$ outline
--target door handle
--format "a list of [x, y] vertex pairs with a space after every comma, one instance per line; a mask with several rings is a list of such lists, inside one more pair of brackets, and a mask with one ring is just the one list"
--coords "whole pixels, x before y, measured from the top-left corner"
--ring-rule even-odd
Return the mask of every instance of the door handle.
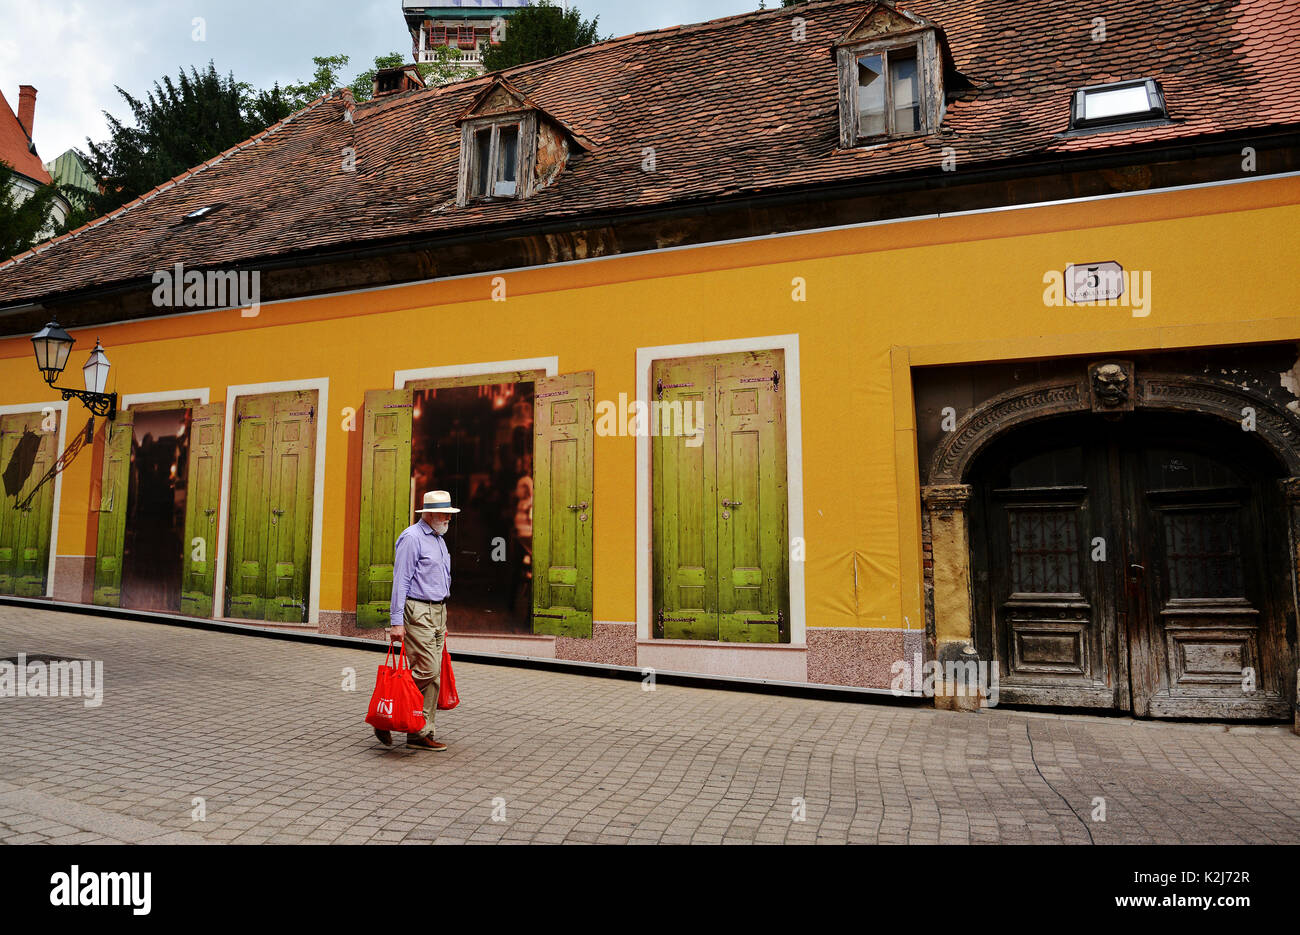
[[742, 501], [735, 500], [723, 499], [721, 502], [723, 507], [729, 508], [733, 508], [742, 505]]
[[588, 502], [583, 502], [579, 504], [570, 504], [567, 508], [572, 511], [586, 510], [588, 506]]
[[1135, 578], [1146, 570], [1142, 564], [1131, 563], [1129, 566], [1130, 577]]

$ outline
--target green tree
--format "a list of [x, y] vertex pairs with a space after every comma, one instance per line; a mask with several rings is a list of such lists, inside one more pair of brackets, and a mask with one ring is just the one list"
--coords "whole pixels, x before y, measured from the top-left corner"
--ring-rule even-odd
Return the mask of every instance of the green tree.
[[102, 190], [91, 195], [97, 213], [110, 211], [251, 136], [260, 129], [247, 115], [249, 86], [236, 82], [232, 75], [220, 76], [211, 61], [204, 72], [192, 67], [188, 75], [182, 68], [176, 81], [165, 76], [142, 101], [118, 86], [117, 91], [127, 104], [134, 122], [132, 127], [105, 111], [111, 136], [100, 145], [88, 140], [89, 154], [82, 154], [94, 176], [102, 182]]
[[25, 197], [20, 194], [16, 184], [16, 171], [7, 163], [0, 160], [0, 259], [6, 259], [23, 252], [48, 238], [42, 234], [53, 227], [53, 212], [60, 193], [58, 187], [52, 184], [38, 187], [35, 192]]
[[283, 92], [293, 110], [298, 110], [320, 97], [331, 94], [342, 85], [338, 76], [341, 69], [348, 64], [350, 57], [344, 54], [312, 57], [315, 68], [312, 79], [306, 82], [286, 85]]
[[505, 37], [498, 45], [486, 47], [483, 53], [483, 64], [488, 71], [496, 71], [516, 65], [543, 59], [594, 43], [599, 37], [597, 31], [598, 17], [585, 22], [576, 8], [570, 8], [567, 12], [546, 0], [539, 5], [521, 8], [507, 20]]

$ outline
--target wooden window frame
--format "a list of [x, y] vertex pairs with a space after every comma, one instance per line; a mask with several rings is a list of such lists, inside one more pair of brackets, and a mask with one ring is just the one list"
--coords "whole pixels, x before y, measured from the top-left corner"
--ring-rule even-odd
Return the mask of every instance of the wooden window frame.
[[[458, 189], [458, 203], [462, 206], [496, 201], [521, 200], [532, 194], [535, 182], [535, 164], [537, 144], [537, 116], [535, 112], [496, 115], [466, 120], [462, 125], [460, 173]], [[500, 129], [512, 126], [518, 127], [518, 165], [516, 171], [516, 189], [513, 195], [495, 195]], [[489, 174], [487, 195], [478, 195], [481, 167], [476, 163], [476, 134], [485, 129], [491, 129], [492, 134], [486, 170]]]
[[[894, 140], [925, 136], [938, 131], [943, 115], [942, 72], [934, 30], [928, 29], [887, 39], [841, 46], [837, 51], [840, 92], [840, 148], [848, 150]], [[862, 55], [882, 54], [884, 62], [886, 133], [862, 135], [859, 128], [857, 62]], [[916, 131], [895, 132], [890, 53], [914, 48], [916, 55], [921, 127]]]

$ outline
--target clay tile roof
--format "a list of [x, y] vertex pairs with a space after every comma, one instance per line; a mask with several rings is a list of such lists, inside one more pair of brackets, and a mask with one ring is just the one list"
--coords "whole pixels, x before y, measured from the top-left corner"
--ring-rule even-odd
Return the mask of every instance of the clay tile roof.
[[[1293, 0], [1104, 0], [1082, 7], [1073, 0], [903, 0], [898, 4], [941, 27], [956, 69], [973, 85], [951, 97], [940, 133], [838, 153], [837, 78], [831, 48], [871, 7], [870, 0], [828, 0], [626, 36], [502, 73], [515, 89], [591, 146], [531, 199], [456, 207], [461, 118], [497, 77], [488, 76], [436, 89], [407, 91], [355, 106], [353, 122], [344, 121], [341, 97], [325, 99], [109, 217], [0, 265], [0, 305], [148, 276], [176, 262], [195, 267], [251, 262], [307, 251], [445, 232], [478, 231], [543, 219], [563, 219], [909, 173], [939, 173], [944, 146], [954, 148], [961, 167], [1023, 159], [1058, 159], [1069, 153], [1300, 123], [1300, 5]], [[1067, 137], [1071, 93], [1080, 86], [1147, 76], [1161, 81], [1173, 122], [1163, 126]], [[217, 201], [227, 206], [197, 224], [181, 224], [182, 215]], [[790, 41], [795, 15], [806, 20], [806, 41]], [[1106, 40], [1092, 41], [1093, 18], [1106, 17]], [[355, 149], [356, 172], [343, 171], [343, 147]], [[646, 149], [654, 148], [656, 172], [641, 171]]]
[[19, 173], [40, 184], [50, 184], [52, 180], [37, 154], [31, 150], [32, 142], [4, 95], [0, 91], [0, 161], [6, 162]]

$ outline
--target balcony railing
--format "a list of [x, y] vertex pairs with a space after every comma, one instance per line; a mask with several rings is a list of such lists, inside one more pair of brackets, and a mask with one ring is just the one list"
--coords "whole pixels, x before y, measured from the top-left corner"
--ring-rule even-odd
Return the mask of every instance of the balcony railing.
[[[468, 65], [482, 65], [482, 53], [477, 48], [471, 49], [458, 49], [452, 45], [447, 47], [454, 53], [459, 52], [459, 62]], [[437, 60], [436, 50], [429, 48], [421, 50], [415, 49], [419, 62], [433, 62]], [[449, 60], [453, 62], [458, 61], [454, 55]]]

